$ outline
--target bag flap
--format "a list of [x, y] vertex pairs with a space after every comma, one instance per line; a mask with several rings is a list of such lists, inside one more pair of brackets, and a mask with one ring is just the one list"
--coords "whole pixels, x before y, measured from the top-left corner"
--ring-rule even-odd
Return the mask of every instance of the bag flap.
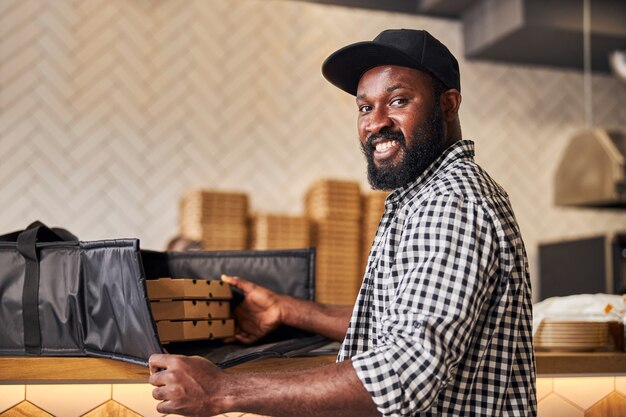
[[84, 345], [86, 353], [93, 356], [108, 357], [146, 365], [150, 354], [163, 352], [150, 311], [146, 290], [138, 239], [124, 239], [89, 242], [82, 242], [81, 264], [84, 281], [85, 314], [84, 327]]

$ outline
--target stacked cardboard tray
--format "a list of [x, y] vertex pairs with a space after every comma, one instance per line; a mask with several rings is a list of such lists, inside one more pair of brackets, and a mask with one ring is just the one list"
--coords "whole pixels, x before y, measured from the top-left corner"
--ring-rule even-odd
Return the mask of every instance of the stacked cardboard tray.
[[310, 225], [308, 219], [302, 216], [291, 216], [268, 214], [260, 214], [258, 213], [252, 216], [250, 224], [251, 226], [250, 232], [251, 236], [250, 241], [250, 248], [256, 250], [289, 249], [307, 248], [310, 244]]
[[248, 197], [245, 193], [208, 190], [191, 190], [184, 194], [180, 203], [180, 217], [179, 221], [180, 235], [189, 239], [202, 242], [204, 250], [243, 250], [247, 248], [248, 229], [247, 225], [248, 213]]
[[361, 248], [361, 267], [364, 274], [367, 263], [370, 250], [376, 234], [377, 229], [384, 211], [385, 205], [385, 200], [389, 193], [381, 191], [372, 191], [362, 195], [362, 225]]
[[305, 201], [305, 211], [312, 224], [312, 243], [316, 248], [316, 301], [323, 303], [349, 305], [354, 303], [361, 280], [360, 253], [361, 203], [360, 191], [358, 183], [351, 181], [327, 179], [317, 181], [311, 185], [306, 194]]
[[230, 301], [232, 297], [232, 292], [229, 286], [218, 280], [212, 280], [181, 278], [160, 278], [155, 280], [147, 280], [146, 284], [153, 317], [156, 322], [159, 336], [161, 343], [166, 344], [170, 342], [219, 339], [234, 336], [234, 321], [230, 315]]

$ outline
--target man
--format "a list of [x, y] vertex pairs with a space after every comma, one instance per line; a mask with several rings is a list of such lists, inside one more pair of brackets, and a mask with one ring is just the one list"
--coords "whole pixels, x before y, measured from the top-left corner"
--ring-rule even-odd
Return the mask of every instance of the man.
[[373, 188], [392, 189], [372, 248], [364, 280], [354, 309], [322, 305], [278, 295], [239, 278], [223, 277], [225, 281], [242, 290], [246, 298], [235, 313], [239, 328], [235, 338], [251, 343], [284, 323], [343, 341], [336, 364], [303, 372], [262, 375], [227, 375], [203, 359], [153, 354], [150, 360], [151, 370], [165, 369], [150, 376], [160, 412], [210, 415], [228, 411], [244, 411], [273, 416], [531, 416], [536, 414], [534, 362], [531, 339], [531, 293], [524, 246], [506, 194], [473, 160], [473, 142], [462, 140], [458, 112], [461, 100], [458, 63], [446, 47], [425, 31], [411, 30], [386, 30], [370, 42], [360, 42], [338, 50], [325, 61], [322, 73], [331, 83], [357, 97], [359, 138], [368, 163], [368, 176]]

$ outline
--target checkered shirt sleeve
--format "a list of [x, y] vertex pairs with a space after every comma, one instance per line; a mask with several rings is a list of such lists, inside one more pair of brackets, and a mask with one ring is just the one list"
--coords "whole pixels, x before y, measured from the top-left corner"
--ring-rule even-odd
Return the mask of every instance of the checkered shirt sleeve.
[[505, 193], [474, 164], [454, 164], [474, 152], [470, 142], [464, 141], [451, 149], [421, 180], [417, 192], [392, 208], [389, 204], [373, 245], [367, 271], [338, 360], [350, 359], [359, 378], [383, 416], [527, 416], [534, 415], [534, 370], [529, 323], [531, 319], [530, 290], [524, 248]]
[[438, 393], [448, 382], [452, 369], [463, 355], [482, 304], [488, 295], [489, 281], [496, 267], [493, 228], [485, 210], [475, 203], [460, 200], [455, 196], [442, 196], [430, 201], [418, 210], [406, 223], [394, 266], [395, 278], [399, 280], [396, 292], [396, 298], [381, 319], [381, 332], [386, 339], [376, 348], [360, 354], [352, 358], [354, 368], [384, 415], [411, 415], [411, 411], [428, 409], [435, 400]]

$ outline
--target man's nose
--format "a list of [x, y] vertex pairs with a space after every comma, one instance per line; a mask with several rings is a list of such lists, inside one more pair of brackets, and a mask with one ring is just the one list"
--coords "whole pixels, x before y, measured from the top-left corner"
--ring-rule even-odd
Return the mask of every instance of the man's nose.
[[393, 122], [385, 108], [380, 108], [372, 111], [369, 118], [368, 122], [368, 131], [370, 135], [380, 133], [381, 130], [385, 128], [389, 128], [393, 126]]

